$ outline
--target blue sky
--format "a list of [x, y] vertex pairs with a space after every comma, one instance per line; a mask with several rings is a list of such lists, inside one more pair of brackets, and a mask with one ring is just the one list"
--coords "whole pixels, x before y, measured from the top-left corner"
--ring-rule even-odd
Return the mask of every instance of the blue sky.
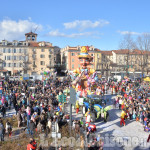
[[35, 31], [36, 27], [38, 27], [36, 31], [38, 35], [38, 41], [46, 41], [51, 42], [54, 46], [58, 46], [62, 48], [66, 46], [88, 45], [88, 46], [92, 45], [96, 48], [103, 50], [109, 50], [118, 49], [120, 42], [126, 34], [130, 33], [135, 37], [140, 35], [146, 32], [150, 32], [150, 1], [148, 0], [7, 0], [1, 1], [0, 18], [0, 40], [5, 39], [10, 41], [15, 40], [25, 40], [24, 34], [31, 31]]

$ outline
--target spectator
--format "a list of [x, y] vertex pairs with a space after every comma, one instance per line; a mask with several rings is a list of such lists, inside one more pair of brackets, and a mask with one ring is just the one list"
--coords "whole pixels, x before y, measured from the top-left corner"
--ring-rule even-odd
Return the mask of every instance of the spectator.
[[0, 122], [0, 135], [1, 141], [4, 141], [4, 138], [5, 130], [4, 126], [1, 119]]
[[27, 146], [27, 150], [36, 150], [37, 146], [37, 145], [36, 141], [32, 138], [31, 137], [29, 144]]
[[32, 137], [35, 131], [35, 124], [31, 119], [29, 124], [30, 134], [32, 135]]

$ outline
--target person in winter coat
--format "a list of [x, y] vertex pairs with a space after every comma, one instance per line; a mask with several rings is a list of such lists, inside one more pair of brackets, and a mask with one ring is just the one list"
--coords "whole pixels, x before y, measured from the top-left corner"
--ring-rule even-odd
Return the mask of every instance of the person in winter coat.
[[6, 124], [6, 132], [7, 132], [9, 137], [11, 137], [12, 133], [12, 127], [10, 123], [10, 122], [7, 121]]
[[31, 119], [29, 125], [30, 130], [30, 134], [33, 135], [35, 130], [35, 124]]
[[22, 120], [21, 113], [21, 111], [19, 111], [17, 115], [18, 124], [18, 128], [20, 128]]
[[1, 141], [4, 141], [4, 138], [5, 130], [4, 126], [1, 119], [0, 122], [0, 137]]
[[1, 109], [1, 112], [4, 119], [6, 113], [6, 109], [4, 105], [3, 105]]
[[36, 150], [37, 146], [37, 144], [35, 140], [31, 138], [29, 144], [27, 146], [27, 150]]

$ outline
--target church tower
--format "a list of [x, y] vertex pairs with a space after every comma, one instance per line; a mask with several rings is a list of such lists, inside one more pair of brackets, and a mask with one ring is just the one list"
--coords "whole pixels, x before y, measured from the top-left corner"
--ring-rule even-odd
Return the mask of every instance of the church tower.
[[27, 41], [32, 42], [30, 41], [36, 42], [37, 40], [37, 34], [32, 32], [33, 31], [30, 32], [25, 34], [26, 40]]

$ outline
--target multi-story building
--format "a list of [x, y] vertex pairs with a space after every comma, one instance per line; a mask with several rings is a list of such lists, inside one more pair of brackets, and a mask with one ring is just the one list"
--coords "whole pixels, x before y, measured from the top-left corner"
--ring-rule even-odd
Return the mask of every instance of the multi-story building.
[[[77, 68], [81, 66], [80, 65], [78, 57], [77, 57], [80, 53], [81, 47], [83, 46], [72, 47], [68, 46], [66, 47], [61, 49], [61, 57], [62, 71], [72, 71]], [[93, 58], [92, 62], [91, 60], [91, 65], [90, 67], [94, 69], [97, 69], [97, 65], [96, 65], [98, 61], [97, 61], [98, 59], [96, 58], [101, 57], [101, 55], [100, 50], [97, 49], [92, 46], [89, 46], [89, 52], [88, 52]], [[99, 53], [99, 57], [98, 55]]]
[[[20, 74], [31, 74], [29, 75], [37, 74], [41, 74], [46, 70], [54, 70], [56, 65], [59, 64], [60, 64], [60, 55], [59, 51], [60, 51], [59, 47], [53, 46], [52, 47], [52, 43], [47, 42], [43, 41], [41, 42], [37, 42], [37, 34], [36, 34], [32, 32], [25, 34], [26, 40], [24, 41], [17, 41], [9, 42], [6, 40], [2, 40], [2, 42], [0, 42], [0, 58], [2, 61], [1, 72], [5, 73], [4, 74], [8, 73], [9, 75]], [[51, 67], [52, 65], [53, 67], [53, 68]]]
[[8, 74], [11, 75], [9, 74], [14, 74], [19, 72], [22, 71], [23, 65], [25, 61], [27, 62], [29, 58], [28, 57], [28, 44], [30, 44], [26, 41], [20, 41], [20, 42], [15, 40], [12, 42], [10, 42], [6, 40], [2, 40], [2, 42], [0, 42], [0, 59], [2, 60], [1, 73], [6, 74], [4, 75]]
[[[107, 62], [110, 62], [110, 71], [113, 72], [121, 72], [125, 74], [133, 73], [135, 72], [144, 73], [144, 72], [148, 74], [150, 65], [150, 59], [149, 61], [150, 56], [150, 52], [146, 51], [136, 50], [138, 49], [130, 50], [126, 49], [123, 49], [119, 50], [112, 50], [111, 52], [107, 51], [102, 52], [106, 56], [103, 56], [103, 58], [107, 57]], [[110, 53], [111, 57], [110, 56], [109, 58], [107, 53]], [[103, 59], [102, 61], [104, 62]], [[105, 62], [104, 64], [106, 64]]]

